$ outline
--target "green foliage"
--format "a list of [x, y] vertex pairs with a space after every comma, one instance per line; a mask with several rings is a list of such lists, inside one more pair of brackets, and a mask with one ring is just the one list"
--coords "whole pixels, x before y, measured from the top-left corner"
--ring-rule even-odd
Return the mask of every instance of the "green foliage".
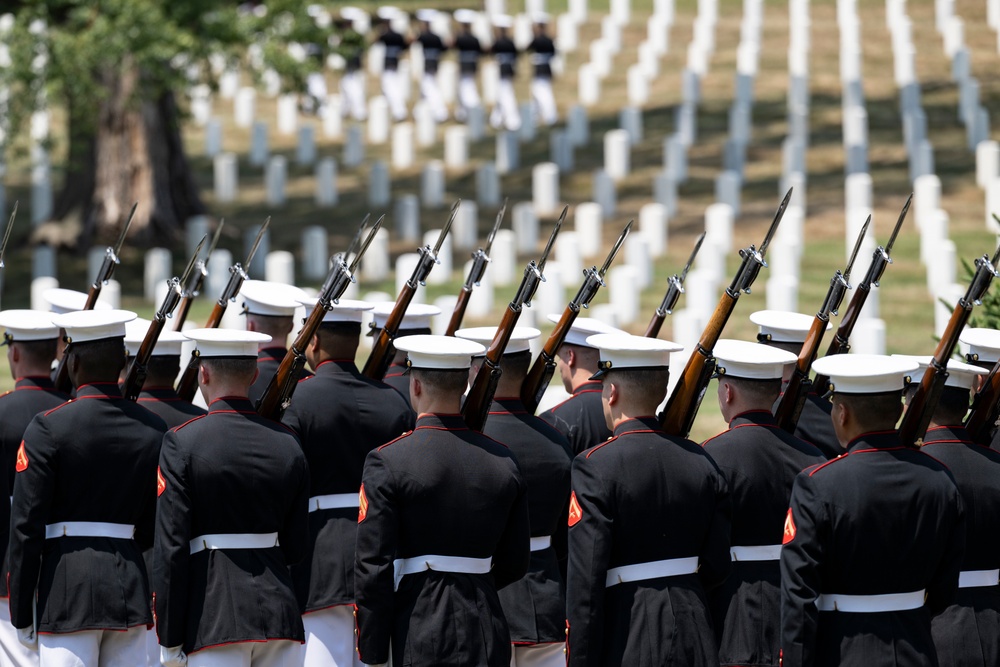
[[181, 92], [197, 82], [214, 86], [222, 68], [238, 66], [257, 80], [264, 69], [273, 69], [290, 89], [301, 89], [306, 75], [319, 64], [319, 58], [303, 57], [303, 44], [315, 45], [321, 58], [327, 53], [330, 28], [321, 28], [306, 10], [307, 0], [267, 0], [267, 12], [242, 11], [230, 0], [13, 0], [14, 27], [0, 39], [9, 46], [9, 67], [0, 66], [0, 89], [10, 90], [6, 109], [0, 108], [0, 119], [7, 118], [7, 132], [17, 133], [33, 110], [46, 105], [70, 103], [77, 109], [96, 109], [108, 93], [107, 82], [132, 71], [140, 74], [135, 96], [140, 99], [155, 99], [167, 91]]
[[[969, 320], [968, 327], [979, 327], [995, 329], [1000, 329], [1000, 280], [995, 279], [982, 299], [982, 305], [975, 308]], [[962, 262], [966, 279], [966, 284], [970, 283], [975, 273], [975, 266], [963, 258]], [[948, 307], [954, 307], [953, 303]]]

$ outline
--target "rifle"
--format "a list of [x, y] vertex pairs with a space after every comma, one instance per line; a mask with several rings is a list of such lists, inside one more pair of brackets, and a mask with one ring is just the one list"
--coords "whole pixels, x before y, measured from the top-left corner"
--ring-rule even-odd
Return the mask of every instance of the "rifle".
[[205, 279], [208, 275], [207, 264], [219, 241], [224, 224], [224, 219], [221, 219], [211, 242], [207, 253], [203, 259], [198, 259], [191, 274], [182, 287], [182, 296], [175, 315], [174, 331], [181, 331], [187, 317], [192, 302], [199, 295]]
[[332, 258], [332, 267], [319, 293], [317, 302], [267, 386], [256, 406], [256, 410], [260, 415], [278, 421], [289, 404], [297, 383], [299, 374], [306, 363], [305, 351], [322, 323], [325, 316], [339, 300], [350, 284], [355, 282], [354, 273], [384, 219], [384, 214], [372, 226], [362, 246], [350, 265], [346, 263], [346, 255]]
[[[132, 207], [115, 245], [107, 247], [102, 265], [89, 289], [87, 299], [83, 310], [91, 310], [95, 307], [102, 289], [112, 278], [115, 268], [120, 262], [119, 254], [135, 214], [138, 203], [134, 202]], [[66, 365], [66, 357], [64, 354], [58, 364], [54, 379], [56, 389], [65, 393], [71, 392], [73, 388]]]
[[418, 287], [425, 284], [426, 279], [434, 265], [439, 262], [437, 256], [457, 214], [461, 200], [457, 200], [452, 207], [449, 217], [433, 248], [428, 244], [418, 250], [419, 260], [410, 277], [403, 286], [398, 295], [393, 309], [389, 315], [383, 328], [379, 331], [371, 352], [362, 371], [365, 376], [379, 381], [383, 379], [392, 359], [390, 348], [397, 335], [405, 313]]
[[739, 251], [742, 261], [739, 269], [730, 286], [726, 288], [694, 351], [691, 355], [660, 417], [663, 428], [670, 435], [686, 437], [690, 430], [715, 366], [715, 360], [712, 356], [712, 351], [736, 305], [741, 293], [750, 293], [751, 287], [761, 268], [767, 266], [764, 258], [768, 246], [787, 208], [792, 192], [790, 187], [778, 208], [759, 250], [753, 244]]
[[668, 289], [660, 306], [656, 310], [645, 332], [644, 337], [657, 338], [667, 314], [671, 314], [679, 298], [680, 294], [684, 293], [684, 283], [686, 276], [698, 253], [706, 236], [704, 231], [699, 237], [689, 258], [680, 275], [674, 274], [668, 281]]
[[[244, 267], [249, 267], [256, 253], [262, 238], [270, 223], [269, 216], [262, 225], [248, 254], [244, 264], [234, 263], [230, 268], [230, 277], [227, 284], [212, 310], [204, 328], [218, 328], [230, 302], [234, 302], [244, 282], [249, 278]], [[197, 389], [197, 377], [201, 359], [197, 355], [192, 355], [177, 386], [177, 393], [181, 399], [190, 402], [193, 398]]]
[[473, 262], [465, 283], [459, 295], [445, 334], [447, 336], [453, 336], [460, 327], [474, 287], [479, 285], [485, 273], [487, 265], [491, 260], [489, 254], [496, 234], [502, 222], [508, 202], [506, 197], [503, 204], [497, 215], [494, 227], [488, 237], [485, 248], [480, 248], [472, 254]]
[[514, 297], [510, 302], [486, 354], [484, 363], [480, 368], [473, 382], [463, 407], [463, 416], [470, 429], [479, 431], [483, 430], [502, 371], [500, 363], [522, 310], [522, 305], [529, 306], [540, 282], [544, 280], [544, 268], [555, 240], [565, 219], [565, 208], [556, 225], [538, 262], [531, 260], [525, 268], [521, 283]]
[[[885, 247], [879, 246], [873, 253], [872, 260], [863, 279], [853, 290], [853, 295], [826, 352], [826, 356], [845, 353], [850, 350], [849, 340], [873, 285], [878, 287], [887, 265], [893, 263], [890, 253], [912, 202], [913, 194], [911, 193], [901, 211], [889, 240]], [[830, 383], [829, 376], [817, 375], [813, 383], [820, 391], [825, 392]]]
[[823, 303], [816, 315], [800, 351], [794, 371], [775, 409], [775, 417], [779, 427], [790, 433], [794, 432], [807, 396], [812, 386], [809, 376], [810, 367], [815, 359], [830, 319], [830, 313], [837, 314], [847, 290], [852, 289], [849, 281], [853, 266], [872, 219], [869, 215], [859, 235], [847, 265], [843, 273], [838, 269], [831, 279], [829, 290]]
[[988, 254], [976, 259], [976, 269], [968, 290], [955, 306], [948, 324], [938, 343], [933, 357], [908, 405], [899, 428], [900, 442], [905, 446], [920, 446], [948, 375], [947, 364], [958, 342], [958, 338], [965, 326], [975, 305], [981, 305], [981, 301], [994, 277], [1000, 274], [995, 267], [1000, 260], [1000, 246], [991, 260]]
[[163, 301], [154, 316], [139, 348], [127, 372], [122, 389], [123, 396], [130, 401], [137, 401], [148, 372], [148, 364], [158, 339], [164, 328], [167, 318], [171, 316], [183, 297], [183, 285], [186, 285], [195, 267], [198, 256], [207, 238], [207, 234], [199, 243], [186, 268], [181, 278], [173, 277], [168, 282], [168, 289]]
[[2, 242], [0, 245], [0, 269], [5, 268], [5, 264], [3, 260], [3, 255], [6, 250], [18, 209], [18, 201], [15, 202], [5, 230]]
[[971, 408], [964, 425], [973, 441], [986, 446], [990, 445], [990, 437], [993, 429], [997, 426], [997, 422], [1000, 417], [1000, 361], [998, 361], [985, 378], [982, 386], [973, 399]]
[[521, 385], [520, 398], [529, 414], [533, 415], [550, 381], [556, 366], [555, 357], [578, 315], [581, 308], [587, 308], [601, 286], [605, 285], [604, 278], [612, 262], [628, 236], [634, 220], [630, 220], [616, 241], [599, 271], [595, 265], [584, 271], [584, 280], [575, 297], [568, 304], [555, 328], [548, 338], [540, 354], [533, 363]]

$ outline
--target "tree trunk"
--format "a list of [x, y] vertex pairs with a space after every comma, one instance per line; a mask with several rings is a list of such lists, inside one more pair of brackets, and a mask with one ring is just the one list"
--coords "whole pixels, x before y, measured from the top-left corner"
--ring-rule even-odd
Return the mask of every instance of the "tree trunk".
[[76, 215], [82, 222], [82, 233], [76, 244], [85, 247], [92, 242], [107, 242], [116, 237], [133, 202], [139, 203], [129, 234], [130, 239], [148, 244], [176, 240], [187, 218], [206, 212], [183, 151], [176, 100], [171, 92], [163, 93], [153, 98], [143, 95], [141, 76], [138, 69], [125, 63], [120, 68], [110, 68], [100, 74], [100, 83], [106, 93], [95, 111], [68, 101], [70, 149], [65, 181], [54, 208], [57, 221]]

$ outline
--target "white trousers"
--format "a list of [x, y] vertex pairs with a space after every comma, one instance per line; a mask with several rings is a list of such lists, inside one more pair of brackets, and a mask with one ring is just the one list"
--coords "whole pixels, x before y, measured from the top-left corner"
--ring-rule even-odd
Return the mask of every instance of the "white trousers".
[[39, 667], [39, 656], [37, 651], [31, 650], [21, 644], [17, 636], [16, 629], [11, 625], [8, 598], [0, 598], [0, 664], [4, 667], [9, 665], [13, 667]]
[[340, 81], [340, 89], [343, 102], [342, 112], [345, 117], [349, 116], [357, 120], [366, 120], [367, 112], [364, 87], [364, 79], [360, 70], [344, 74]]
[[537, 77], [532, 79], [531, 86], [531, 94], [538, 117], [546, 125], [551, 126], [555, 124], [558, 118], [556, 106], [552, 90], [551, 79], [545, 78]]
[[310, 110], [318, 110], [326, 103], [328, 92], [326, 80], [322, 73], [313, 72], [309, 74], [307, 78], [307, 91], [308, 95], [303, 101], [304, 105]]
[[147, 630], [145, 626], [138, 626], [124, 631], [108, 630], [90, 630], [60, 634], [38, 634], [39, 660], [40, 667], [135, 667], [146, 663], [145, 637]]
[[512, 652], [511, 667], [565, 667], [566, 662], [565, 643], [546, 643], [548, 644], [524, 645], [512, 645]]
[[490, 118], [491, 125], [495, 128], [505, 127], [508, 131], [516, 131], [520, 129], [521, 123], [520, 114], [511, 79], [501, 78], [498, 83], [497, 94], [497, 101]]
[[399, 121], [406, 119], [407, 115], [407, 110], [403, 93], [403, 86], [400, 73], [396, 70], [383, 70], [381, 77], [382, 92], [388, 103], [390, 112], [394, 120]]
[[458, 89], [458, 98], [459, 104], [455, 114], [461, 120], [465, 119], [469, 109], [481, 106], [481, 101], [474, 75], [462, 75], [459, 80]]
[[188, 656], [188, 667], [287, 667], [298, 664], [301, 659], [301, 646], [298, 642], [287, 640], [272, 640], [261, 642], [243, 642], [203, 649]]
[[146, 631], [145, 642], [147, 659], [145, 664], [149, 667], [160, 667], [160, 648], [156, 632], [155, 627]]
[[421, 96], [427, 103], [434, 119], [439, 123], [445, 122], [448, 118], [448, 112], [445, 106], [436, 74], [430, 74], [426, 73], [422, 75], [420, 86]]
[[352, 605], [342, 605], [302, 615], [306, 641], [304, 648], [302, 666], [307, 667], [358, 667], [362, 665], [356, 649], [354, 609]]

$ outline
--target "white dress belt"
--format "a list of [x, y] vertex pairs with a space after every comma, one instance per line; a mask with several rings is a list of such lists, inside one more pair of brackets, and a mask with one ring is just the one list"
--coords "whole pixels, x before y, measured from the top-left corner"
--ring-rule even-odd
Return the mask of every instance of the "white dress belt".
[[781, 545], [741, 546], [737, 546], [731, 547], [731, 558], [734, 562], [757, 561], [774, 561], [780, 559]]
[[698, 556], [661, 560], [618, 567], [609, 569], [606, 578], [606, 587], [611, 587], [623, 583], [696, 573], [698, 569]]
[[45, 539], [53, 539], [63, 537], [103, 537], [115, 539], [133, 539], [135, 531], [134, 525], [121, 524], [102, 522], [62, 522], [46, 525], [45, 530]]
[[1000, 582], [1000, 569], [994, 569], [992, 570], [964, 571], [960, 572], [959, 579], [959, 588], [968, 588], [997, 586]]
[[551, 546], [551, 536], [530, 537], [530, 551], [533, 552], [545, 550]]
[[261, 534], [207, 534], [196, 537], [190, 541], [190, 553], [194, 554], [204, 550], [235, 549], [265, 549], [279, 546], [278, 532]]
[[478, 558], [438, 555], [424, 555], [405, 559], [396, 559], [393, 564], [394, 570], [394, 591], [404, 576], [430, 570], [452, 573], [477, 574], [486, 574], [490, 572], [492, 562], [492, 558]]
[[871, 613], [901, 611], [917, 609], [924, 605], [925, 595], [925, 590], [913, 591], [915, 592], [869, 595], [822, 594], [816, 599], [817, 608], [821, 611], [834, 611], [860, 613]]
[[359, 493], [344, 493], [342, 494], [333, 494], [310, 497], [309, 502], [309, 512], [331, 509], [354, 508], [359, 508]]

